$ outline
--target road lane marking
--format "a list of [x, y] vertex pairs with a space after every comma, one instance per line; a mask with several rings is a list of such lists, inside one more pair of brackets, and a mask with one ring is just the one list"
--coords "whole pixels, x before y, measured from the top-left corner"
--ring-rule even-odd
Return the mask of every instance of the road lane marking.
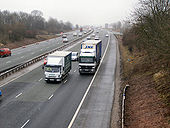
[[23, 56], [20, 58], [24, 58], [24, 56]]
[[40, 78], [42, 79], [39, 79], [40, 82], [43, 78]]
[[21, 93], [19, 93], [15, 98], [19, 97], [19, 96], [23, 94]]
[[68, 81], [66, 80], [63, 82], [66, 83]]
[[76, 71], [77, 70], [73, 71], [76, 72]]
[[[0, 88], [6, 85], [19, 78], [32, 71], [32, 70], [28, 72], [26, 72], [24, 73], [14, 78], [13, 78], [5, 83], [4, 82], [1, 86], [0, 84]], [[82, 42], [80, 41], [78, 41], [78, 42], [71, 46], [67, 48], [65, 48], [65, 50], [70, 49], [73, 47], [74, 47]], [[61, 40], [62, 42], [62, 38], [60, 37], [58, 37], [58, 41], [60, 41], [57, 43], [62, 43]], [[17, 54], [21, 54], [23, 52], [17, 52], [19, 53], [15, 53]], [[43, 46], [44, 45], [45, 45], [47, 44], [44, 44], [48, 42], [44, 42]], [[21, 46], [19, 50], [22, 48]]]
[[109, 35], [108, 43], [105, 51], [100, 63], [98, 67], [96, 72], [95, 73], [95, 74], [92, 79], [83, 97], [75, 113], [74, 114], [73, 118], [72, 118], [70, 123], [69, 124], [67, 128], [71, 128], [80, 110], [81, 106], [82, 106], [85, 99], [90, 89], [95, 78], [97, 74], [104, 59], [106, 53], [109, 45], [110, 43], [110, 37]]
[[11, 61], [7, 61], [6, 63], [11, 63]]
[[33, 52], [30, 54], [34, 54], [34, 52]]
[[42, 48], [41, 51], [43, 50]]
[[53, 93], [48, 99], [50, 100], [53, 96]]
[[27, 120], [22, 126], [21, 128], [24, 128], [26, 125], [30, 120]]

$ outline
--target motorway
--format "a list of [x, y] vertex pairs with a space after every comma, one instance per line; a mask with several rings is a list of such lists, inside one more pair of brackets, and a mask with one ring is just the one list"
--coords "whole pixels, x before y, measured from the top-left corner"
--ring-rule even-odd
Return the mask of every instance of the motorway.
[[[56, 38], [48, 40], [33, 44], [29, 45], [24, 46], [26, 47], [15, 48], [17, 49], [12, 49], [12, 56], [1, 58], [0, 59], [0, 71], [7, 69], [23, 62], [33, 58], [44, 53], [54, 49], [55, 48], [59, 47], [59, 46], [63, 45], [62, 38], [63, 37], [59, 37], [57, 38]], [[76, 38], [78, 38], [73, 36], [73, 32], [76, 32], [74, 31], [72, 32], [68, 32], [67, 35], [68, 40], [70, 41]], [[78, 30], [75, 31], [78, 32]]]
[[[92, 79], [93, 75], [79, 75], [78, 68], [78, 62], [72, 62], [72, 69], [68, 76], [60, 83], [49, 83], [47, 84], [44, 80], [44, 75], [41, 66], [37, 68], [15, 80], [3, 86], [1, 89], [3, 93], [3, 99], [0, 103], [0, 128], [67, 128], [81, 100]], [[104, 36], [106, 35], [107, 31], [103, 30], [98, 34], [102, 42], [102, 53], [103, 55], [108, 42], [108, 38]], [[78, 44], [73, 47], [69, 50], [80, 52], [80, 44]]]

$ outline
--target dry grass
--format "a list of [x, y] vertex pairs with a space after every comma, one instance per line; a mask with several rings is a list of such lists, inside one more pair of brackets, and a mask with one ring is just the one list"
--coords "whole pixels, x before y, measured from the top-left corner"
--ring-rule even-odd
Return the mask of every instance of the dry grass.
[[146, 53], [144, 52], [140, 52], [134, 49], [132, 53], [128, 51], [128, 47], [122, 45], [121, 40], [119, 37], [119, 43], [121, 54], [122, 60], [123, 74], [122, 72], [123, 83], [122, 87], [129, 83], [130, 86], [127, 92], [126, 103], [125, 108], [126, 106], [125, 119], [125, 124], [127, 128], [145, 128], [143, 127], [150, 128], [170, 128], [170, 123], [168, 123], [168, 122], [170, 115], [170, 107], [168, 106], [170, 94], [169, 87], [167, 79], [169, 79], [166, 71], [158, 69], [148, 61], [147, 62], [148, 57]]

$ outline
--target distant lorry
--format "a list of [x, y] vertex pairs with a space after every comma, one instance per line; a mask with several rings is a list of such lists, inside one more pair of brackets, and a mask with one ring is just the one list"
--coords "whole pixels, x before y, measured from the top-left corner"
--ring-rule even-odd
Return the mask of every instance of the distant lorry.
[[71, 57], [72, 52], [68, 51], [57, 51], [47, 56], [47, 62], [45, 66], [44, 67], [45, 80], [46, 82], [53, 81], [59, 81], [59, 82], [63, 80], [67, 75], [71, 69], [72, 68], [72, 64]]
[[86, 41], [81, 43], [81, 49], [79, 57], [79, 73], [81, 74], [86, 73], [90, 73], [94, 74], [97, 68], [100, 63], [102, 50], [102, 41], [100, 40], [88, 40]]

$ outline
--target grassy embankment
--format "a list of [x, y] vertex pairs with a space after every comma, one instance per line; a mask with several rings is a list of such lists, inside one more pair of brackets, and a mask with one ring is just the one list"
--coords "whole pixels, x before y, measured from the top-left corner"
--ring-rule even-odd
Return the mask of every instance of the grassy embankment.
[[170, 79], [168, 70], [164, 70], [164, 68], [159, 68], [159, 65], [163, 64], [158, 59], [155, 63], [151, 63], [149, 62], [147, 53], [143, 52], [144, 51], [139, 51], [134, 48], [132, 53], [129, 49], [128, 46], [124, 46], [122, 43], [122, 37], [118, 37], [122, 61], [122, 86], [129, 84], [130, 86], [127, 91], [127, 94], [125, 108], [126, 108], [125, 113], [125, 126], [129, 128], [138, 128], [142, 127], [153, 128], [166, 128], [170, 127]]

